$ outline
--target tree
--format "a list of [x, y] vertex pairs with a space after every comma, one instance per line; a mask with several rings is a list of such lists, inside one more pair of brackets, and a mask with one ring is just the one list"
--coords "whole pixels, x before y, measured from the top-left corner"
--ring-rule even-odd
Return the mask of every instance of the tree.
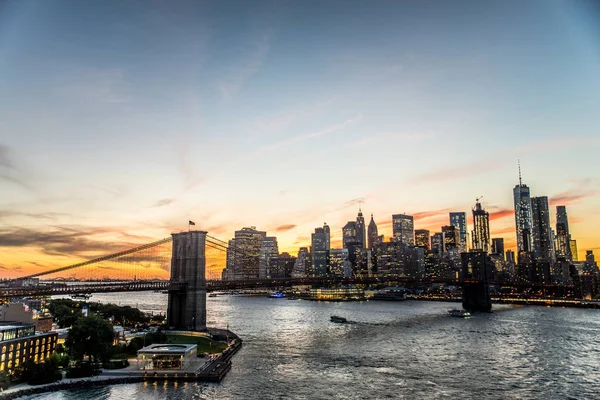
[[20, 365], [15, 372], [15, 375], [20, 382], [25, 382], [32, 385], [51, 383], [63, 378], [59, 370], [59, 366], [56, 361], [57, 360], [50, 357], [42, 363], [37, 363], [31, 358]]
[[81, 317], [75, 321], [69, 332], [69, 334], [65, 343], [70, 350], [74, 359], [81, 361], [87, 355], [91, 362], [98, 362], [104, 359], [109, 355], [111, 346], [114, 339], [114, 334], [113, 329], [110, 323], [99, 316], [93, 314], [87, 317]]

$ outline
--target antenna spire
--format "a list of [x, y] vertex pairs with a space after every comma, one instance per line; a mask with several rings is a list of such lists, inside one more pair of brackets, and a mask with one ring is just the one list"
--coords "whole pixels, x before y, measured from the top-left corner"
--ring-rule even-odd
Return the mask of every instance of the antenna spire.
[[518, 164], [519, 180], [519, 186], [522, 186], [521, 169], [520, 166], [520, 161], [518, 158]]

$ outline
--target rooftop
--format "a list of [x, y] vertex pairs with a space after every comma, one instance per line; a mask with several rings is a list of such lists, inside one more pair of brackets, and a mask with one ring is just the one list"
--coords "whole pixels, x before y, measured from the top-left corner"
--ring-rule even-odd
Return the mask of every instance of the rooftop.
[[155, 353], [166, 354], [177, 354], [184, 353], [192, 349], [197, 348], [197, 344], [153, 344], [143, 348], [138, 351], [138, 353], [150, 353], [157, 354]]

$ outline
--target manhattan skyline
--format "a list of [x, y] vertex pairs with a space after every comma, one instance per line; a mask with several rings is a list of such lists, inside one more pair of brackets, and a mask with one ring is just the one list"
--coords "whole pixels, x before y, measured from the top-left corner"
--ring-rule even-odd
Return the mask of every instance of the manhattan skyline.
[[[225, 241], [243, 226], [254, 226], [278, 238], [279, 250], [293, 253], [310, 244], [310, 234], [325, 222], [331, 227], [331, 248], [341, 248], [341, 227], [355, 217], [360, 203], [367, 222], [373, 212], [380, 234], [391, 237], [393, 214], [413, 215], [415, 228], [438, 232], [452, 211], [467, 212], [469, 233], [473, 228], [471, 210], [478, 196], [490, 217], [491, 238], [504, 237], [506, 250], [517, 248], [512, 188], [518, 183], [517, 159], [521, 160], [523, 183], [528, 185], [532, 196], [548, 196], [552, 227], [556, 225], [556, 205], [567, 206], [570, 234], [577, 240], [580, 257], [587, 250], [599, 251], [600, 195], [600, 123], [595, 115], [600, 99], [599, 7], [592, 2], [541, 1], [482, 4], [475, 2], [436, 3], [434, 7], [418, 2], [328, 2], [324, 3], [258, 2], [252, 8], [232, 1], [217, 5], [183, 1], [177, 5], [149, 8], [109, 1], [95, 4], [67, 1], [25, 3], [9, 1], [0, 4], [0, 82], [0, 104], [0, 266], [7, 276], [67, 264], [149, 242], [186, 229], [187, 220]], [[227, 8], [238, 5], [238, 12], [230, 13]]]

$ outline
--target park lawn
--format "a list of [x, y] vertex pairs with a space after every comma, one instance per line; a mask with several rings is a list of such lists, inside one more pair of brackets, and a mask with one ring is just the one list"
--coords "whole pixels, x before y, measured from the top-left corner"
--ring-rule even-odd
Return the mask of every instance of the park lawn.
[[209, 338], [205, 337], [198, 337], [182, 335], [167, 335], [167, 343], [172, 344], [197, 344], [197, 350], [198, 354], [203, 353], [220, 353], [227, 348], [227, 344], [223, 342], [214, 341]]

